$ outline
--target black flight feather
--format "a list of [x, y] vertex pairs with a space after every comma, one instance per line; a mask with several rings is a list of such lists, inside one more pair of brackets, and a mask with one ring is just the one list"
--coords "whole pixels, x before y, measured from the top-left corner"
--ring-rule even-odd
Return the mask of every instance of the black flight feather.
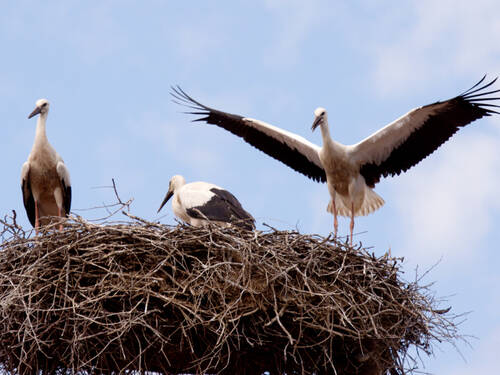
[[[367, 163], [361, 166], [360, 171], [369, 187], [373, 187], [383, 177], [398, 175], [406, 171], [431, 154], [437, 149], [462, 127], [484, 116], [489, 116], [497, 112], [486, 107], [499, 107], [490, 103], [481, 103], [485, 100], [500, 100], [495, 97], [489, 98], [484, 96], [500, 92], [500, 89], [487, 92], [481, 92], [496, 82], [497, 78], [480, 87], [485, 78], [484, 76], [478, 83], [462, 94], [445, 102], [446, 106], [438, 112], [434, 113], [401, 144], [392, 151], [387, 158], [380, 163]], [[428, 108], [443, 102], [437, 102], [421, 108]]]
[[248, 143], [261, 151], [285, 164], [293, 169], [318, 182], [326, 182], [326, 175], [324, 169], [309, 160], [303, 155], [288, 145], [274, 138], [263, 133], [259, 130], [245, 123], [243, 116], [223, 112], [206, 106], [200, 103], [191, 97], [178, 86], [172, 88], [171, 95], [175, 98], [174, 102], [178, 104], [183, 105], [194, 110], [186, 113], [201, 116], [193, 121], [203, 121], [221, 127], [237, 136], [242, 138]]

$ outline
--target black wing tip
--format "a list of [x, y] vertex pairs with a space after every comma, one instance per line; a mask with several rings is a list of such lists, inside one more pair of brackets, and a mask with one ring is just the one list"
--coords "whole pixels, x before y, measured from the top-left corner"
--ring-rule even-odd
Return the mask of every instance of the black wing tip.
[[466, 99], [468, 98], [472, 98], [476, 96], [480, 96], [493, 93], [500, 92], [500, 89], [491, 91], [487, 93], [481, 93], [481, 91], [483, 91], [487, 88], [493, 85], [498, 79], [498, 77], [493, 78], [492, 80], [484, 84], [482, 83], [486, 80], [487, 74], [485, 74], [477, 83], [467, 90], [466, 91], [459, 95], [459, 97], [462, 97]]
[[187, 94], [179, 85], [171, 86], [171, 88], [170, 94], [173, 98], [172, 101], [177, 104], [187, 106], [200, 105], [200, 104]]
[[497, 114], [498, 112], [487, 107], [500, 108], [500, 106], [492, 103], [493, 101], [497, 102], [500, 98], [493, 95], [494, 94], [500, 93], [500, 89], [488, 90], [485, 90], [495, 84], [498, 79], [498, 77], [493, 78], [491, 81], [485, 82], [487, 75], [485, 74], [476, 84], [457, 97], [458, 99], [463, 100], [468, 103], [474, 106], [483, 110], [485, 115]]
[[178, 85], [171, 87], [170, 95], [173, 97], [172, 101], [177, 104], [194, 110], [201, 111], [211, 112], [212, 109], [202, 104], [193, 98], [188, 94]]
[[171, 91], [170, 93], [173, 98], [171, 101], [186, 108], [191, 109], [182, 113], [189, 114], [199, 116], [204, 116], [199, 118], [192, 120], [192, 122], [203, 121], [210, 123], [210, 117], [214, 112], [219, 112], [209, 107], [204, 105], [193, 98], [188, 94], [178, 85], [174, 86], [171, 86]]

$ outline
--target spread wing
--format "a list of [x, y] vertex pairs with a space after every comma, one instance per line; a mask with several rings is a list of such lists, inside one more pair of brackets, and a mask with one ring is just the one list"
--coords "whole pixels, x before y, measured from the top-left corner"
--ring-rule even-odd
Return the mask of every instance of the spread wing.
[[484, 76], [477, 84], [462, 94], [446, 101], [435, 103], [414, 109], [355, 145], [349, 147], [350, 158], [360, 166], [360, 171], [368, 185], [372, 187], [383, 177], [398, 175], [412, 167], [431, 154], [445, 142], [462, 127], [482, 117], [497, 113], [493, 108], [500, 107], [491, 103], [500, 98], [490, 96], [499, 92], [500, 90], [486, 91], [486, 89], [494, 84], [497, 78], [481, 86], [487, 76]]
[[176, 100], [173, 102], [189, 107], [195, 111], [186, 113], [203, 116], [193, 121], [202, 121], [219, 126], [243, 139], [248, 143], [270, 156], [280, 161], [295, 170], [318, 182], [326, 182], [326, 175], [321, 163], [319, 156], [320, 147], [308, 141], [304, 138], [300, 136], [261, 121], [232, 114], [213, 109], [202, 104], [195, 100], [183, 91], [180, 87], [172, 88], [172, 95]]

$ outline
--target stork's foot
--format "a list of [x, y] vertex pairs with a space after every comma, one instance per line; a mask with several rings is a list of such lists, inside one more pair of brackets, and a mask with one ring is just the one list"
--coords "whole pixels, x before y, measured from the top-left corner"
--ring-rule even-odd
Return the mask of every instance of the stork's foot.
[[[58, 207], [58, 215], [61, 219], [63, 217], [62, 212], [60, 207]], [[63, 225], [61, 222], [59, 225], [59, 230], [62, 231], [63, 229]]]

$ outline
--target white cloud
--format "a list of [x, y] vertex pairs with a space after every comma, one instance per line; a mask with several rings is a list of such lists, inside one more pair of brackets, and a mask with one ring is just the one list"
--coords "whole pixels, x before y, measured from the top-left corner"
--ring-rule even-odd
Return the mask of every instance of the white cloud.
[[222, 29], [211, 21], [216, 15], [210, 15], [207, 17], [197, 17], [194, 28], [192, 23], [185, 25], [178, 26], [174, 33], [167, 29], [166, 32], [174, 42], [174, 46], [178, 52], [183, 58], [183, 60], [192, 61], [198, 64], [202, 61], [213, 59], [214, 54], [219, 54], [220, 50], [228, 43], [227, 30]]
[[376, 67], [374, 79], [381, 92], [385, 93], [398, 90], [410, 85], [414, 87], [418, 86], [419, 82], [423, 82], [422, 77], [426, 77], [427, 81], [444, 76], [448, 76], [459, 73], [476, 74], [488, 73], [497, 74], [500, 69], [500, 44], [494, 42], [500, 39], [500, 19], [498, 15], [500, 8], [499, 3], [495, 0], [481, 0], [473, 2], [465, 0], [448, 0], [438, 1], [424, 0], [415, 3], [409, 18], [414, 20], [407, 30], [399, 30], [392, 44], [384, 44], [375, 51], [377, 55]]
[[394, 184], [396, 205], [400, 215], [405, 218], [400, 222], [407, 223], [402, 229], [401, 235], [406, 243], [404, 248], [411, 252], [416, 260], [426, 264], [433, 263], [445, 254], [448, 262], [463, 262], [475, 255], [470, 250], [493, 228], [492, 216], [500, 207], [500, 196], [497, 189], [500, 184], [500, 175], [496, 172], [500, 166], [500, 140], [498, 136], [489, 136], [485, 134], [473, 134], [465, 136], [459, 134], [456, 140], [445, 146], [445, 150], [438, 150], [439, 155], [432, 155], [433, 161], [417, 167], [412, 173], [399, 177], [398, 183]]
[[301, 48], [305, 40], [311, 33], [316, 25], [320, 24], [324, 16], [322, 9], [325, 7], [332, 8], [332, 5], [321, 0], [302, 1], [300, 0], [268, 0], [264, 2], [268, 9], [275, 14], [275, 18], [277, 34], [272, 37], [271, 47], [266, 55], [266, 62], [273, 66], [277, 65], [281, 67], [294, 64], [301, 52]]
[[478, 346], [474, 345], [473, 350], [474, 357], [470, 358], [469, 353], [464, 353], [466, 358], [466, 362], [461, 361], [457, 361], [455, 366], [450, 366], [450, 363], [446, 363], [442, 370], [439, 372], [442, 374], [459, 375], [482, 374], [493, 374], [498, 373], [498, 349], [500, 346], [500, 326], [497, 325], [496, 327], [492, 327], [488, 336], [480, 341]]
[[66, 41], [68, 45], [76, 45], [80, 56], [87, 64], [96, 64], [104, 58], [108, 58], [112, 57], [119, 51], [126, 48], [127, 44], [122, 27], [117, 21], [115, 13], [115, 9], [116, 4], [103, 2], [96, 5], [85, 10], [84, 22], [72, 22], [74, 19], [74, 12], [68, 14], [65, 22], [72, 26], [66, 29], [73, 31], [66, 34]]
[[[123, 29], [117, 21], [116, 12], [117, 2], [110, 1], [96, 3], [89, 7], [83, 6], [78, 6], [64, 2], [36, 4], [19, 2], [2, 16], [2, 29], [10, 40], [28, 40], [34, 46], [43, 45], [51, 52], [56, 45], [65, 48], [57, 54], [57, 59], [64, 59], [69, 51], [76, 54], [84, 62], [91, 65], [96, 64], [104, 58], [110, 58], [126, 46]], [[27, 21], [32, 27], [26, 27]]]
[[160, 113], [152, 112], [148, 112], [128, 121], [128, 129], [133, 144], [138, 139], [146, 141], [149, 147], [149, 151], [150, 156], [146, 159], [153, 159], [155, 163], [159, 163], [172, 174], [177, 173], [183, 174], [189, 168], [199, 172], [198, 175], [202, 177], [204, 171], [212, 169], [214, 165], [222, 166], [224, 162], [220, 149], [212, 146], [216, 143], [217, 135], [212, 132], [208, 133], [208, 136], [199, 136], [196, 127], [190, 123], [191, 118], [185, 115], [184, 123], [179, 123], [168, 118], [166, 119], [162, 118]]

